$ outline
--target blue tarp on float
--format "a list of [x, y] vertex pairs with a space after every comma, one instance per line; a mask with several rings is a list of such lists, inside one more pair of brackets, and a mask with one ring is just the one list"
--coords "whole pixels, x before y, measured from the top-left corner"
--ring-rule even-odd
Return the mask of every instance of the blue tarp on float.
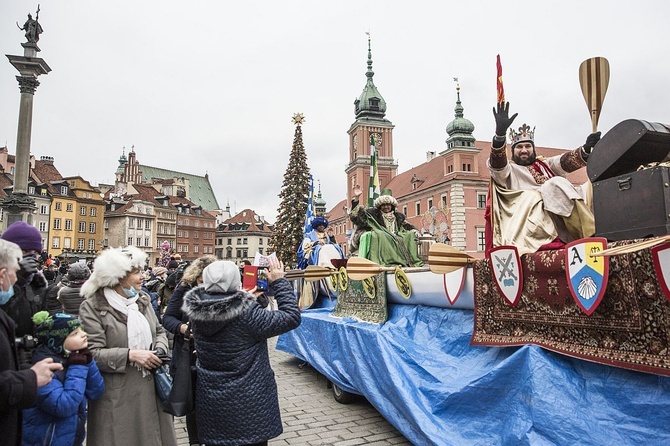
[[389, 320], [381, 326], [331, 317], [332, 307], [303, 311], [301, 327], [279, 337], [277, 348], [306, 361], [345, 391], [362, 394], [378, 409], [381, 414], [415, 445], [665, 445], [670, 444], [670, 378], [621, 369], [568, 357], [530, 345], [504, 348], [478, 347], [469, 345], [473, 324], [473, 312], [412, 305], [389, 305]]

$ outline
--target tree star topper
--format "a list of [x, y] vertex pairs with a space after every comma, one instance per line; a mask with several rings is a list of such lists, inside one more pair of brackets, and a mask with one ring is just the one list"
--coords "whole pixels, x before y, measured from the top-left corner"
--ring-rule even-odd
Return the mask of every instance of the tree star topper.
[[292, 118], [292, 122], [296, 125], [301, 125], [304, 123], [305, 119], [304, 115], [301, 113], [295, 113]]

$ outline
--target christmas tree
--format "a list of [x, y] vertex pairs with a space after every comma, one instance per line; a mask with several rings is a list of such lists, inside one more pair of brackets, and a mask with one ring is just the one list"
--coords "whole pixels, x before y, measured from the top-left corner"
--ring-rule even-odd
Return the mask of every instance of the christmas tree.
[[284, 175], [282, 187], [279, 196], [281, 200], [271, 242], [271, 248], [275, 251], [277, 256], [286, 266], [294, 268], [297, 262], [297, 251], [299, 244], [303, 241], [305, 216], [309, 195], [309, 182], [310, 174], [305, 150], [303, 144], [301, 125], [304, 121], [304, 117], [300, 112], [293, 116], [292, 122], [296, 125], [293, 144], [288, 166]]

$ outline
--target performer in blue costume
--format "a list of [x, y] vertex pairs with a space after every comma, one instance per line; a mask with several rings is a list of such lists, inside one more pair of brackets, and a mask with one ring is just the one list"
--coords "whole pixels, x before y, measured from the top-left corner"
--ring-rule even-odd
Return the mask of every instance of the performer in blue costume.
[[344, 259], [344, 254], [341, 248], [336, 242], [333, 236], [326, 233], [326, 229], [328, 226], [328, 221], [323, 217], [315, 217], [311, 223], [312, 230], [306, 233], [298, 252], [299, 263], [298, 267], [303, 269], [310, 265], [314, 265], [328, 267], [333, 267], [330, 259]]

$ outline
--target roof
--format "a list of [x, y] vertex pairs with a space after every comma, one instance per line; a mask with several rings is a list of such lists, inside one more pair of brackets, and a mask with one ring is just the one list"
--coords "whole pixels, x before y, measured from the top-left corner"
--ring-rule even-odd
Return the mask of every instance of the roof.
[[272, 233], [272, 229], [270, 224], [259, 216], [256, 212], [250, 209], [245, 209], [227, 220], [223, 224], [224, 228], [221, 232], [236, 232], [241, 230], [246, 231], [257, 231], [261, 232]]
[[207, 176], [202, 176], [155, 167], [139, 164], [139, 168], [142, 174], [142, 181], [146, 183], [152, 183], [152, 179], [158, 178], [162, 179], [183, 178], [188, 180], [190, 185], [189, 194], [190, 200], [204, 209], [211, 210], [215, 210], [220, 209], [211, 185]]

